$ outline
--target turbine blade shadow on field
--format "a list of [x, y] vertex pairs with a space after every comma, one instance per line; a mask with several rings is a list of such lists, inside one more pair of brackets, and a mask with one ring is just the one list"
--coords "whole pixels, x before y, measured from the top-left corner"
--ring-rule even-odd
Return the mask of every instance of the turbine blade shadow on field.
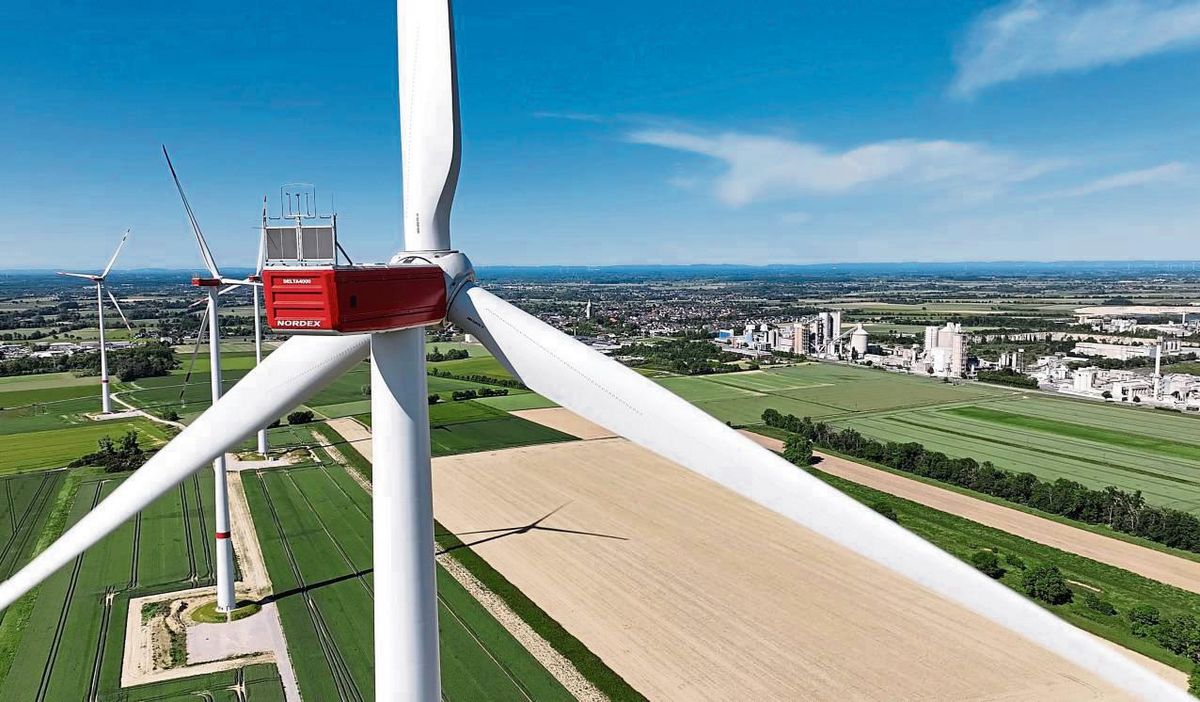
[[260, 606], [293, 596], [357, 578], [363, 577], [373, 572], [373, 567], [360, 571], [349, 573], [313, 583], [308, 583], [295, 588], [271, 594], [255, 602]]
[[568, 505], [570, 503], [565, 503], [527, 525], [504, 528], [466, 531], [456, 534], [445, 532], [434, 536], [454, 536], [458, 537], [474, 535], [492, 534], [486, 537], [469, 542], [461, 543], [438, 551], [439, 555], [463, 548], [467, 548], [503, 538], [535, 531], [542, 531], [586, 536], [625, 541], [626, 537], [602, 533], [553, 527], [541, 526], [544, 521]]

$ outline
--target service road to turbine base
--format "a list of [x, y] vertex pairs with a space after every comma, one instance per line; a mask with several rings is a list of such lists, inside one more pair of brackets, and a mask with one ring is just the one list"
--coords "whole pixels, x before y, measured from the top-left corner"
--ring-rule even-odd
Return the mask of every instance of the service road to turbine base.
[[621, 439], [603, 439], [437, 458], [433, 463], [436, 519], [468, 543], [495, 535], [494, 531], [471, 538], [469, 532], [527, 526], [557, 508], [540, 526], [589, 532], [585, 535], [534, 528], [478, 543], [472, 548], [641, 692], [653, 699], [1112, 700], [1125, 698], [1093, 676], [988, 621], [940, 598], [784, 519]]

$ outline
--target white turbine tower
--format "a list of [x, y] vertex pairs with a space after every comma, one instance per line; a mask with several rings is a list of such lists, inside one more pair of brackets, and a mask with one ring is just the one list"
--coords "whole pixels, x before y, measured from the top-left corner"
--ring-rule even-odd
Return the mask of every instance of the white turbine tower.
[[[205, 288], [208, 298], [207, 309], [212, 407], [215, 408], [222, 394], [222, 379], [220, 354], [219, 313], [218, 299], [222, 285], [236, 286], [250, 281], [226, 278], [221, 275], [164, 145], [163, 152], [210, 278], [193, 278], [193, 285]], [[236, 597], [234, 581], [233, 553], [229, 513], [227, 467], [223, 450], [211, 460], [215, 476], [215, 513], [216, 577], [217, 612], [230, 612], [236, 608]]]
[[[449, 246], [449, 213], [458, 172], [460, 144], [452, 24], [448, 0], [399, 0], [398, 5], [406, 250], [393, 257], [393, 266], [424, 260], [444, 270], [448, 319], [477, 338], [526, 385], [556, 403], [1019, 634], [1142, 700], [1188, 700], [1183, 692], [1102, 641], [1068, 623], [763, 448], [667, 390], [474, 285], [470, 260]], [[358, 335], [294, 337], [281, 346], [82, 519], [0, 587], [0, 608], [7, 606], [246, 435], [302, 401], [371, 355], [374, 438], [374, 533], [376, 697], [383, 701], [440, 699], [430, 484], [430, 462], [422, 329]]]
[[97, 275], [59, 271], [59, 275], [86, 279], [92, 281], [96, 285], [97, 305], [97, 313], [99, 332], [99, 346], [101, 369], [101, 392], [102, 412], [106, 414], [111, 412], [110, 386], [108, 373], [104, 316], [104, 305], [103, 298], [106, 293], [121, 317], [127, 329], [132, 332], [131, 326], [123, 313], [115, 296], [105, 286], [106, 279], [114, 265], [131, 231], [127, 228], [121, 238], [118, 246], [110, 258], [102, 273]]

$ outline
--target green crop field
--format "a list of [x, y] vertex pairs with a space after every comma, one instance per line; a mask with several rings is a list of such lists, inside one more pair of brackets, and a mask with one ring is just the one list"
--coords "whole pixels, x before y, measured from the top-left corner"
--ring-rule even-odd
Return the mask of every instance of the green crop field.
[[101, 411], [99, 397], [86, 397], [0, 410], [0, 435], [34, 432], [75, 425], [88, 424], [93, 422], [85, 415]]
[[97, 385], [98, 379], [94, 377], [78, 377], [71, 373], [65, 372], [61, 373], [46, 373], [42, 374], [0, 377], [0, 393], [56, 388], [74, 386]]
[[[370, 497], [340, 468], [318, 468], [246, 474], [247, 495], [268, 566], [302, 694], [309, 700], [365, 700], [374, 698], [373, 674], [371, 542]], [[448, 700], [569, 700], [573, 697], [454, 580], [439, 566], [437, 575], [443, 697]]]
[[[1044, 479], [1069, 478], [1096, 489], [1110, 485], [1131, 490], [1141, 490], [1149, 502], [1200, 513], [1200, 420], [1179, 414], [1088, 402], [967, 383], [943, 383], [931, 379], [830, 364], [807, 364], [759, 372], [666, 379], [657, 381], [718, 418], [737, 424], [759, 424], [764, 409], [827, 421], [881, 440], [919, 443], [953, 457], [971, 457], [1016, 472], [1028, 471]], [[723, 394], [722, 387], [742, 394]]]
[[450, 342], [428, 342], [426, 349], [427, 353], [432, 353], [436, 350], [440, 351], [444, 353], [451, 350], [466, 350], [471, 357], [490, 357], [490, 353], [480, 343]]
[[1069, 478], [1096, 489], [1111, 485], [1130, 490], [1141, 490], [1149, 502], [1200, 513], [1200, 421], [1185, 416], [1074, 401], [1032, 397], [991, 402], [984, 406], [960, 406], [833, 421], [881, 440], [918, 442], [951, 456], [968, 456], [1013, 471], [1033, 473], [1044, 479]]
[[[554, 442], [573, 441], [575, 437], [475, 402], [453, 402], [444, 406], [434, 405], [431, 409], [431, 447], [433, 457], [483, 451]], [[358, 420], [370, 427], [371, 419], [369, 414], [355, 416]], [[450, 419], [438, 422], [434, 420], [433, 408], [437, 408], [438, 416]], [[467, 405], [462, 409], [456, 405]]]
[[[89, 699], [143, 701], [173, 699], [235, 699], [229, 689], [244, 684], [249, 702], [274, 702], [282, 699], [282, 686], [273, 665], [255, 665], [245, 669], [122, 690], [120, 686], [121, 663], [129, 598], [139, 595], [211, 584], [213, 570], [211, 541], [213, 480], [211, 472], [201, 471], [151, 505], [10, 608], [0, 626], [0, 699], [41, 701]], [[76, 472], [65, 478], [62, 473], [45, 473], [20, 477], [29, 484], [15, 487], [13, 504], [19, 512], [23, 498], [27, 508], [38, 505], [37, 481], [49, 475], [52, 483], [42, 494], [52, 493], [48, 532], [39, 536], [44, 542], [83, 516], [120, 484], [122, 477]], [[12, 522], [10, 502], [0, 500], [0, 522]]]
[[535, 393], [519, 393], [521, 394], [485, 398], [481, 398], [475, 401], [488, 406], [505, 411], [514, 411], [558, 407], [555, 403]]
[[0, 435], [0, 475], [41, 469], [62, 467], [83, 455], [97, 450], [97, 440], [106, 435], [116, 439], [128, 431], [135, 430], [140, 434], [143, 445], [154, 445], [165, 443], [166, 435], [161, 427], [143, 418], [134, 418], [90, 423], [84, 425], [24, 433]]
[[0, 408], [15, 408], [37, 404], [53, 404], [78, 398], [93, 398], [96, 410], [99, 410], [100, 398], [100, 384], [98, 376], [78, 378], [70, 378], [74, 380], [82, 380], [87, 382], [45, 387], [25, 387], [24, 389], [4, 390], [8, 386], [0, 385]]
[[[132, 384], [124, 385], [119, 397], [134, 406], [151, 411], [173, 409], [181, 414], [198, 414], [211, 406], [211, 375], [207, 372], [194, 372], [185, 385], [185, 376], [181, 374], [174, 374], [167, 376], [141, 379]], [[222, 391], [228, 391], [248, 370], [222, 370]]]
[[474, 355], [470, 358], [432, 363], [427, 364], [431, 368], [435, 368], [443, 372], [447, 372], [457, 375], [481, 375], [501, 379], [510, 380], [514, 377], [493, 357], [489, 355]]
[[[0, 579], [6, 579], [31, 558], [39, 537], [53, 507], [66, 475], [64, 471], [45, 471], [37, 473], [9, 476], [0, 479]], [[0, 615], [1, 623], [8, 610], [4, 610]]]
[[861, 368], [812, 363], [763, 371], [655, 379], [657, 383], [695, 404], [719, 419], [737, 424], [757, 424], [764, 409], [773, 408], [785, 414], [823, 418], [859, 413], [977, 401], [1008, 396], [1014, 392], [979, 385], [939, 383], [926, 379]]
[[457, 402], [442, 402], [429, 406], [429, 419], [431, 426], [443, 426], [490, 419], [503, 419], [508, 417], [507, 413], [501, 410], [493, 408], [475, 401], [459, 401]]

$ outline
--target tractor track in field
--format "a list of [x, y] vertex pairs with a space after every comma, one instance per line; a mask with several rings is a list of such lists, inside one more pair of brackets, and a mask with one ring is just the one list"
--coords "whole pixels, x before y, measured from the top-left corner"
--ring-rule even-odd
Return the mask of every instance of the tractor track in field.
[[132, 545], [132, 554], [130, 576], [126, 590], [131, 590], [138, 586], [138, 574], [140, 558], [140, 543], [142, 527], [142, 513], [140, 510], [136, 515], [134, 521], [134, 529]]
[[[36, 514], [45, 509], [53, 492], [49, 487], [54, 481], [48, 473], [42, 480], [29, 504], [21, 517], [21, 524], [27, 524], [31, 514]], [[6, 543], [4, 549], [0, 553], [0, 564], [5, 563], [11, 556], [14, 562], [26, 548], [35, 531], [31, 523], [28, 528], [24, 529], [21, 533], [15, 532]], [[16, 550], [12, 549], [15, 544]]]
[[6, 478], [4, 481], [7, 500], [10, 518], [11, 528], [11, 533], [15, 536], [17, 530], [16, 511], [11, 489], [11, 479]]
[[206, 524], [205, 511], [198, 475], [193, 472], [192, 479], [200, 531], [202, 537], [201, 542], [206, 570], [205, 579], [215, 576], [212, 551], [213, 547]]
[[185, 540], [189, 565], [189, 573], [187, 577], [187, 582], [194, 584], [197, 580], [197, 572], [193, 541], [192, 526], [188, 505], [187, 494], [187, 483], [185, 481], [179, 484], [179, 496], [182, 513]]
[[[60, 616], [43, 671], [37, 694], [35, 698], [36, 702], [44, 702], [47, 694], [53, 668], [61, 643], [74, 594], [80, 574], [85, 553], [76, 557], [74, 563], [67, 591], [60, 610]], [[99, 503], [105, 481], [97, 481], [95, 485], [95, 490], [89, 512]]]
[[302, 590], [301, 594], [318, 639], [320, 647], [329, 667], [339, 698], [343, 702], [365, 702], [365, 698], [359, 690], [339, 649], [314, 599], [308, 591], [303, 589], [307, 584], [300, 570], [297, 559], [280, 520], [274, 501], [266, 482], [259, 472], [259, 484], [261, 488], [273, 522], [280, 537], [280, 541], [296, 581]]
[[245, 675], [245, 668], [240, 667], [235, 670], [234, 686], [231, 688], [234, 693], [237, 702], [247, 702]]
[[114, 598], [116, 594], [116, 589], [110, 586], [105, 589], [101, 621], [95, 651], [88, 692], [86, 699], [90, 702], [95, 702], [99, 700], [100, 690], [100, 680], [106, 640], [110, 624]]

